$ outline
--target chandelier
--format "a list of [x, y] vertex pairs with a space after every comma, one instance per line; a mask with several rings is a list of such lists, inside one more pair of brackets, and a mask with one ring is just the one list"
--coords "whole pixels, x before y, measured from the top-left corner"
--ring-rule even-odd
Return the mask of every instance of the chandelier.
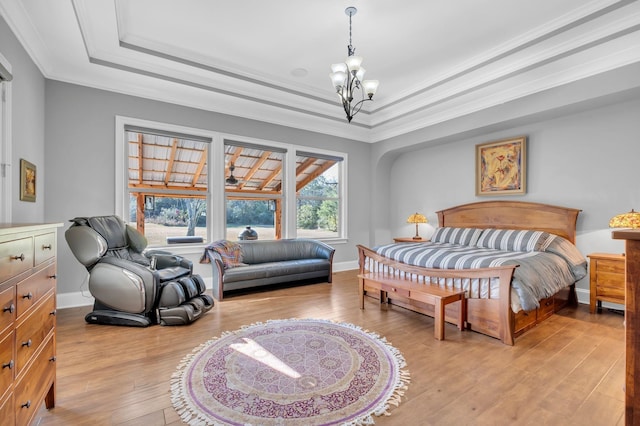
[[360, 110], [364, 102], [371, 101], [373, 96], [376, 92], [379, 84], [378, 80], [363, 80], [365, 70], [361, 65], [363, 58], [360, 56], [355, 56], [355, 49], [352, 45], [352, 16], [356, 14], [357, 10], [355, 7], [347, 7], [344, 12], [349, 16], [349, 36], [348, 55], [344, 63], [340, 63], [331, 65], [332, 72], [330, 77], [342, 104], [349, 123]]

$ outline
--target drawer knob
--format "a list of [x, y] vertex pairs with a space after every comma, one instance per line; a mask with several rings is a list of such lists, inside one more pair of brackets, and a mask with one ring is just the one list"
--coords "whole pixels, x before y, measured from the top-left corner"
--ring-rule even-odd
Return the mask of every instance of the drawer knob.
[[54, 311], [51, 311], [49, 315], [52, 316], [56, 316], [56, 310], [52, 310]]
[[52, 274], [54, 275], [49, 275], [48, 278], [51, 279], [57, 279], [57, 274]]
[[7, 363], [2, 364], [2, 368], [9, 368], [10, 370], [13, 369], [14, 363], [14, 362], [15, 361], [11, 360]]
[[52, 245], [50, 244], [46, 245], [42, 245], [42, 250], [50, 250], [52, 249]]
[[29, 293], [22, 295], [23, 299], [29, 299], [29, 300], [33, 298], [33, 295], [30, 291]]
[[31, 347], [32, 345], [32, 341], [30, 338], [28, 341], [24, 342], [22, 342], [22, 347]]
[[15, 311], [15, 306], [12, 302], [9, 306], [3, 308], [3, 312], [7, 312], [12, 313]]
[[13, 260], [17, 260], [24, 261], [25, 259], [25, 257], [23, 253], [19, 256], [11, 256], [10, 259]]
[[50, 363], [51, 362], [55, 362], [57, 360], [56, 356], [51, 356], [53, 357], [49, 358]]
[[22, 404], [21, 403], [21, 408], [30, 408], [31, 404], [31, 402], [29, 399], [28, 401]]

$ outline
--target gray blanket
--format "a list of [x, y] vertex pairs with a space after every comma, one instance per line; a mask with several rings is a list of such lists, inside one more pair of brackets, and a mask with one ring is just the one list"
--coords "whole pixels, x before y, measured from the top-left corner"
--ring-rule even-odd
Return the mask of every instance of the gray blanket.
[[444, 243], [402, 243], [385, 245], [374, 248], [378, 254], [404, 263], [428, 268], [447, 269], [464, 269], [512, 265], [520, 265], [515, 270], [512, 286], [519, 298], [522, 309], [528, 311], [539, 307], [539, 301], [578, 281], [587, 274], [587, 262], [575, 246], [559, 236], [542, 251], [506, 251]]

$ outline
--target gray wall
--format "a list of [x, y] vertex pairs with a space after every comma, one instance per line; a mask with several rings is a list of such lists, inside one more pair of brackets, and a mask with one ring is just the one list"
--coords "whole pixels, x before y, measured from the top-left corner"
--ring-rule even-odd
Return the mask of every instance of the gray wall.
[[[45, 80], [39, 70], [14, 35], [2, 17], [0, 17], [0, 53], [10, 62], [12, 69], [13, 79], [11, 84], [12, 98], [12, 154], [10, 171], [12, 180], [12, 218], [14, 222], [30, 223], [35, 222], [42, 222], [44, 218], [47, 175], [45, 161], [44, 112]], [[36, 194], [36, 202], [19, 201], [20, 167], [20, 159], [24, 159], [34, 164], [37, 169]], [[1, 200], [3, 204], [7, 200]]]
[[[368, 170], [370, 159], [370, 145], [365, 143], [195, 109], [54, 81], [46, 80], [45, 110], [47, 185], [46, 221], [67, 221], [73, 217], [110, 214], [115, 212], [115, 116], [119, 115], [256, 138], [344, 152], [348, 153], [348, 228], [349, 240], [344, 244], [336, 244], [335, 263], [348, 262], [357, 259], [355, 244], [367, 239], [369, 226], [366, 220], [369, 205]], [[67, 248], [61, 229], [59, 247], [59, 272], [58, 289], [60, 293], [79, 292], [87, 274]], [[225, 214], [222, 205], [217, 214]], [[196, 264], [199, 253], [192, 257]]]
[[[414, 210], [427, 214], [430, 224], [421, 226], [423, 234], [429, 235], [430, 225], [437, 226], [436, 211], [452, 206], [491, 198], [475, 196], [475, 144], [522, 135], [528, 136], [528, 158], [527, 194], [522, 196], [493, 197], [493, 199], [521, 200], [546, 203], [581, 209], [578, 224], [577, 246], [584, 255], [601, 251], [619, 253], [624, 252], [623, 241], [612, 240], [608, 222], [612, 216], [633, 209], [640, 210], [640, 174], [638, 166], [640, 155], [640, 96], [634, 99], [569, 114], [510, 127], [501, 130], [408, 152], [395, 153], [396, 158], [390, 168], [389, 186], [395, 190], [389, 193], [389, 228], [392, 235], [412, 235], [416, 228], [403, 223]], [[580, 289], [588, 289], [588, 278], [578, 284]]]

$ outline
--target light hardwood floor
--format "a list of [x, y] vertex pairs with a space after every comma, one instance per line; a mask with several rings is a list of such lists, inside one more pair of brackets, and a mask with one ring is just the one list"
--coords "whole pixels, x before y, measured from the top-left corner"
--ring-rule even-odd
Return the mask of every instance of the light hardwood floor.
[[381, 335], [402, 352], [411, 375], [411, 382], [400, 406], [392, 408], [390, 416], [376, 418], [376, 425], [541, 425], [622, 425], [624, 421], [624, 335], [623, 316], [604, 310], [603, 314], [591, 315], [587, 305], [562, 311], [516, 340], [515, 346], [509, 347], [495, 339], [472, 332], [461, 332], [452, 324], [445, 325], [446, 341], [433, 339], [433, 319], [397, 307], [382, 312], [373, 298], [367, 298], [365, 311], [358, 308], [356, 271], [335, 273], [333, 284], [313, 284], [231, 297], [218, 304], [200, 320], [190, 326], [136, 328], [90, 325], [83, 322], [89, 307], [58, 310], [57, 402], [53, 410], [40, 409], [38, 425], [183, 425], [170, 402], [169, 380], [180, 360], [194, 348], [210, 338], [255, 322], [286, 318], [322, 318], [355, 324]]

